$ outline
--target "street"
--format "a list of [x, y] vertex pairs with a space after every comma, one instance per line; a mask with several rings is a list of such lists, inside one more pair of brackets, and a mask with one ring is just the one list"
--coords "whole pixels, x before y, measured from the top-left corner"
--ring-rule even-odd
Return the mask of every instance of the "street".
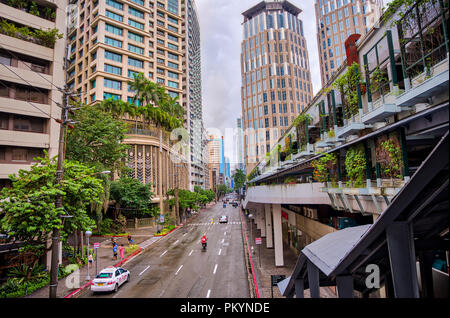
[[[130, 282], [123, 284], [117, 293], [94, 294], [89, 290], [82, 297], [117, 298], [246, 298], [250, 297], [244, 257], [239, 208], [234, 208], [228, 204], [226, 209], [222, 207], [222, 201], [212, 207], [202, 212], [193, 220], [160, 240], [124, 266], [131, 273]], [[204, 233], [207, 237], [208, 243], [206, 251], [202, 251], [201, 238]], [[220, 215], [228, 215], [228, 223], [219, 224]]]

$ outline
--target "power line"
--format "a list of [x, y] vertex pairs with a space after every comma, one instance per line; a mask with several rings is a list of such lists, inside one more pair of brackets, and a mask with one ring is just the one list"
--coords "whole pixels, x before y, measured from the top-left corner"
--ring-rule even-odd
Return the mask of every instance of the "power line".
[[[28, 81], [19, 75], [5, 64], [1, 63], [0, 64], [2, 65], [7, 68], [7, 69], [13, 73], [18, 77], [24, 81], [30, 86], [37, 91], [43, 94], [45, 93], [40, 90], [40, 89], [34, 86]], [[61, 108], [62, 107], [60, 103], [58, 103], [52, 99], [53, 98], [48, 97], [50, 100], [54, 102], [57, 106]]]
[[[53, 119], [56, 120], [55, 118], [51, 116], [52, 115], [45, 112], [37, 106], [32, 103], [33, 102], [27, 101], [25, 101], [29, 104], [34, 107], [41, 112], [47, 116], [48, 116]], [[11, 87], [9, 87], [1, 81], [0, 80], [0, 84], [4, 86], [4, 87], [8, 89]]]
[[[61, 88], [57, 86], [53, 83], [43, 76], [38, 72], [34, 71], [28, 64], [24, 63], [22, 64], [24, 64], [33, 72], [35, 73], [47, 82], [51, 84], [50, 85], [54, 86], [57, 90], [62, 91], [62, 89]], [[0, 44], [0, 48], [4, 49], [6, 51], [13, 57], [18, 60], [20, 60], [17, 55], [16, 55], [9, 50], [4, 47], [4, 46]]]

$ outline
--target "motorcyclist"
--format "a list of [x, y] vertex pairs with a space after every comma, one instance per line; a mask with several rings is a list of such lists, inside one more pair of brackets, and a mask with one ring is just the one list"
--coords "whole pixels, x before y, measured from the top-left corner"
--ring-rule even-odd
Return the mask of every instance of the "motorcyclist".
[[204, 234], [201, 240], [202, 244], [206, 244], [207, 243], [207, 239], [205, 235]]

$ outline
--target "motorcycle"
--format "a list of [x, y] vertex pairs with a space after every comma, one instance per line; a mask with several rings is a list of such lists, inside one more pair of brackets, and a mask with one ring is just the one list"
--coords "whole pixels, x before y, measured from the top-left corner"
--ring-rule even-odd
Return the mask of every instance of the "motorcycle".
[[205, 252], [207, 245], [207, 243], [206, 242], [202, 242], [202, 247]]

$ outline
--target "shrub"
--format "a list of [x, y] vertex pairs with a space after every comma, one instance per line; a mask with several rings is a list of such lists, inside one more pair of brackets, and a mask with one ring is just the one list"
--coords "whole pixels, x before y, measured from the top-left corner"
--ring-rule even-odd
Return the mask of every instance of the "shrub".
[[129, 247], [125, 247], [125, 252], [126, 250], [127, 255], [129, 255], [133, 253], [139, 249], [139, 245], [135, 244], [130, 245]]

